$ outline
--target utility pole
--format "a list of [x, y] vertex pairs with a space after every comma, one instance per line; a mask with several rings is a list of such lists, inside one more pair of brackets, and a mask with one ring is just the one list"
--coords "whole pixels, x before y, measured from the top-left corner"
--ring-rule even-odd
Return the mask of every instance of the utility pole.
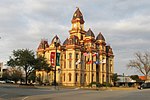
[[54, 45], [56, 49], [55, 52], [55, 63], [54, 76], [54, 85], [56, 90], [57, 81], [56, 83], [56, 76], [57, 68], [56, 70], [57, 64], [57, 48], [59, 47], [60, 43], [60, 41], [58, 37], [57, 38], [57, 34], [54, 40]]

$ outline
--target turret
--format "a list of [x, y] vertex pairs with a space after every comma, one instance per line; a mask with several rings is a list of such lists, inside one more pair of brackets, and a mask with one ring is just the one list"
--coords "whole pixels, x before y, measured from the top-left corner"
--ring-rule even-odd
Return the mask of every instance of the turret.
[[84, 30], [84, 21], [83, 16], [79, 8], [77, 8], [77, 9], [73, 15], [73, 17], [71, 21], [72, 25], [71, 30], [69, 31], [71, 36], [75, 35], [76, 36], [80, 39], [78, 40], [83, 40], [83, 38], [86, 32]]

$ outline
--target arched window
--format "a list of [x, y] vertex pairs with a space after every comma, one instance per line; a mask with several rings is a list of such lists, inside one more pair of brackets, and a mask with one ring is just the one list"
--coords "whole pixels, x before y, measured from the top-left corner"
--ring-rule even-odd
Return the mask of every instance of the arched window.
[[85, 73], [84, 75], [84, 82], [86, 82], [86, 79], [87, 75]]
[[70, 72], [69, 74], [69, 83], [71, 80], [71, 76], [72, 76]]
[[72, 65], [72, 61], [69, 61], [69, 67], [70, 69]]
[[105, 75], [103, 73], [102, 79], [102, 83], [104, 83], [104, 81]]
[[72, 59], [72, 53], [69, 53], [69, 59]]
[[77, 83], [78, 79], [78, 73], [76, 73], [75, 76], [75, 80]]
[[65, 83], [65, 72], [63, 76], [64, 81]]
[[69, 61], [70, 59], [69, 64], [69, 68], [71, 68], [72, 62], [71, 58], [72, 60], [72, 53], [69, 53]]
[[83, 40], [83, 35], [81, 35], [81, 40]]
[[94, 75], [94, 74], [92, 74], [92, 81], [93, 83]]

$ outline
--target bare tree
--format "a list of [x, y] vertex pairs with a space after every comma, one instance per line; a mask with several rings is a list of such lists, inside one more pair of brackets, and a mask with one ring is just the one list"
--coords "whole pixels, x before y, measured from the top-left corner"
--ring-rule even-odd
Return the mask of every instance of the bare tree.
[[135, 55], [135, 59], [134, 60], [130, 60], [128, 65], [126, 65], [130, 68], [134, 68], [139, 72], [143, 74], [147, 79], [148, 75], [150, 75], [150, 52], [140, 53], [142, 52], [136, 52]]

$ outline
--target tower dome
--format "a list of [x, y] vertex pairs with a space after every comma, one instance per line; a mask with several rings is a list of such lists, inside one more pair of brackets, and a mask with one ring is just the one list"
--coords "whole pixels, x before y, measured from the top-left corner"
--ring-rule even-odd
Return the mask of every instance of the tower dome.
[[89, 27], [89, 29], [85, 35], [86, 37], [90, 37], [88, 36], [93, 37], [95, 38], [95, 36], [91, 29]]
[[96, 40], [101, 40], [105, 41], [105, 39], [101, 33], [101, 31], [96, 38]]
[[77, 9], [73, 15], [72, 22], [73, 23], [77, 21], [78, 21], [82, 24], [84, 24], [84, 21], [83, 16], [79, 8], [77, 8]]

